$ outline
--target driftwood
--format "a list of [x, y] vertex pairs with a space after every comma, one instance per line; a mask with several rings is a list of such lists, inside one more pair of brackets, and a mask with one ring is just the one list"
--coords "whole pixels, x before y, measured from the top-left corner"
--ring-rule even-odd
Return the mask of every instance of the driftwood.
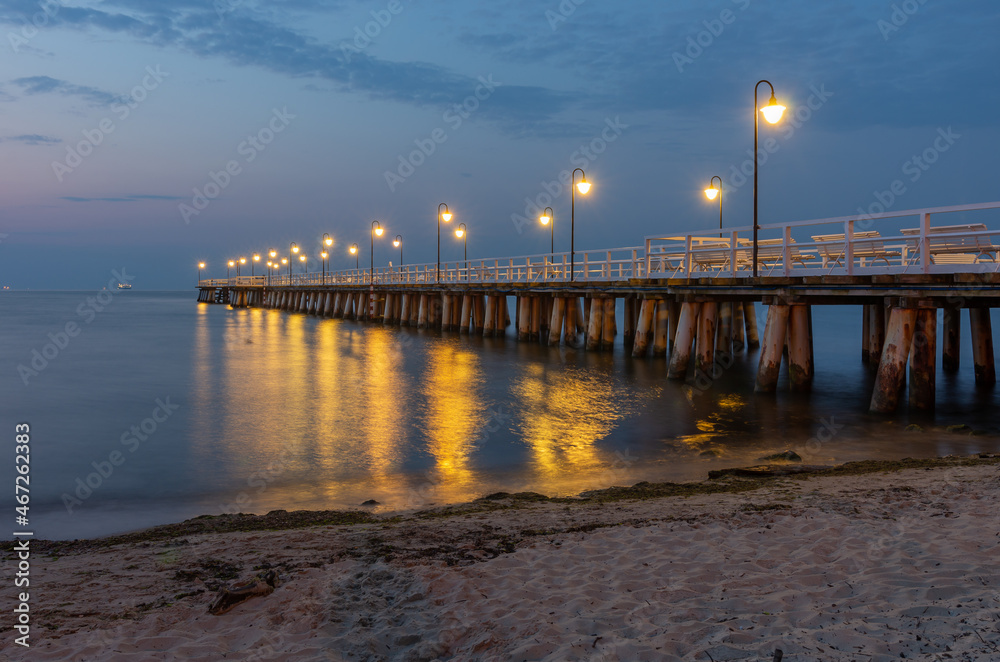
[[209, 607], [208, 612], [213, 615], [220, 615], [226, 613], [238, 605], [255, 597], [268, 595], [274, 591], [278, 581], [277, 573], [272, 569], [258, 575], [247, 583], [229, 588], [222, 588], [215, 599]]

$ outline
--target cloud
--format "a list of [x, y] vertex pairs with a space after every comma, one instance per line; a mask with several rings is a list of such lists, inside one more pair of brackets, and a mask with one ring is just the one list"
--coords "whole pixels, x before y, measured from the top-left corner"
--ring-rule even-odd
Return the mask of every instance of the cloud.
[[4, 138], [0, 138], [1, 142], [18, 142], [27, 145], [54, 145], [62, 142], [61, 138], [57, 138], [36, 134], [23, 134], [25, 135], [12, 136]]
[[22, 93], [29, 96], [40, 94], [57, 94], [65, 96], [77, 96], [94, 106], [107, 106], [112, 103], [122, 101], [122, 97], [93, 87], [74, 84], [47, 76], [32, 76], [15, 79], [10, 82], [21, 88]]
[[139, 195], [130, 195], [119, 197], [91, 197], [69, 196], [62, 196], [60, 199], [72, 202], [133, 202], [145, 200], [162, 201], [176, 201], [186, 199], [180, 196], [137, 194]]

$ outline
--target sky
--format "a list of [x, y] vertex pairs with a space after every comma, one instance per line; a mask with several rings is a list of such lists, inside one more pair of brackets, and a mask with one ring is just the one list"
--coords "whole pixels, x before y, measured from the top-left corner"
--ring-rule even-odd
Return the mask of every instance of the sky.
[[[780, 125], [761, 125], [759, 206], [761, 224], [863, 213], [878, 204], [892, 210], [998, 201], [1000, 5], [990, 0], [825, 1], [757, 0], [684, 1], [510, 0], [505, 2], [390, 0], [198, 0], [0, 0], [0, 284], [15, 289], [87, 289], [105, 287], [114, 270], [123, 271], [138, 290], [193, 288], [199, 260], [208, 263], [201, 276], [225, 276], [228, 259], [298, 243], [317, 264], [321, 236], [333, 236], [332, 270], [354, 267], [346, 248], [357, 242], [366, 258], [373, 219], [388, 231], [375, 245], [376, 266], [400, 259], [390, 239], [402, 235], [404, 264], [435, 261], [437, 204], [443, 201], [468, 229], [469, 258], [547, 254], [550, 233], [535, 220], [542, 206], [554, 207], [556, 251], [569, 250], [570, 198], [559, 175], [581, 166], [594, 187], [576, 202], [576, 250], [642, 245], [645, 236], [718, 227], [718, 208], [701, 194], [713, 175], [722, 177], [725, 226], [752, 223], [753, 94], [756, 81], [768, 79], [787, 111]], [[442, 260], [461, 259], [463, 245], [448, 230], [442, 236]], [[771, 92], [765, 83], [759, 92], [762, 106]]]

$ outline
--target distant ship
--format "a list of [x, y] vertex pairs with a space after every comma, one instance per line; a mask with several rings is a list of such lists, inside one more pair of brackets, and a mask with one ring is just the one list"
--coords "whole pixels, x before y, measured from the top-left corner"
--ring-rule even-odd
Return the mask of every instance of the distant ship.
[[116, 287], [120, 290], [124, 290], [131, 289], [133, 285], [126, 283], [118, 283]]

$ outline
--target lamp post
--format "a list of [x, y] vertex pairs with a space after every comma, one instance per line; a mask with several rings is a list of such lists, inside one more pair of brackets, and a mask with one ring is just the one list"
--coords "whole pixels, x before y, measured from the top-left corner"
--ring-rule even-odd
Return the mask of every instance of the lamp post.
[[294, 241], [290, 245], [290, 251], [288, 267], [288, 275], [291, 276], [292, 274], [292, 260], [294, 259], [293, 255], [298, 253], [300, 249]]
[[199, 285], [201, 280], [200, 276], [201, 270], [205, 268], [205, 263], [203, 262], [199, 262], [198, 265], [198, 281]]
[[307, 274], [307, 270], [306, 265], [307, 256], [303, 254], [299, 256], [299, 260], [301, 264], [303, 274]]
[[327, 248], [322, 249], [321, 255], [323, 262], [323, 283], [325, 286], [326, 270], [328, 263], [329, 252], [328, 249], [333, 246], [334, 242], [333, 238], [328, 233], [324, 233], [321, 244]]
[[251, 274], [252, 278], [254, 277], [255, 267], [255, 263], [261, 261], [261, 256], [257, 253], [252, 254], [251, 270]]
[[[575, 276], [575, 193], [578, 188], [581, 194], [586, 194], [589, 190], [591, 185], [586, 180], [585, 172], [580, 168], [576, 168], [572, 173], [572, 180], [573, 188], [571, 188], [571, 265], [570, 280], [573, 281]], [[581, 180], [578, 184], [575, 179], [575, 173], [578, 171], [582, 174]]]
[[[722, 237], [723, 220], [722, 209], [722, 181], [720, 176], [713, 176], [710, 182], [710, 186], [704, 190], [704, 192], [709, 201], [719, 197], [719, 219], [720, 237]], [[719, 184], [718, 188], [715, 187], [714, 182], [717, 178], [719, 180]]]
[[399, 248], [399, 263], [400, 269], [403, 264], [402, 243], [402, 239], [401, 235], [397, 235], [393, 241], [393, 246]]
[[372, 232], [370, 238], [371, 249], [370, 256], [370, 278], [369, 280], [370, 284], [374, 284], [373, 275], [373, 253], [374, 239], [376, 236], [381, 237], [384, 231], [377, 220], [371, 222]]
[[241, 274], [241, 265], [247, 264], [246, 263], [246, 258], [242, 256], [239, 258], [239, 262], [236, 268], [237, 270], [237, 277], [239, 278]]
[[754, 175], [753, 198], [753, 247], [752, 251], [753, 275], [756, 279], [758, 272], [758, 186], [758, 131], [757, 94], [759, 85], [766, 82], [771, 91], [771, 96], [767, 106], [760, 109], [768, 123], [774, 124], [779, 121], [786, 107], [779, 104], [775, 98], [773, 85], [768, 80], [761, 80], [755, 85], [754, 92]]
[[350, 246], [349, 250], [350, 254], [355, 255], [356, 257], [356, 270], [359, 270], [359, 255], [358, 257], [359, 249], [357, 243], [355, 243]]
[[[268, 255], [271, 259], [272, 267], [276, 269], [278, 264], [277, 259], [276, 261], [277, 255], [277, 251], [273, 248], [269, 248]], [[270, 277], [271, 275], [269, 271], [269, 287], [270, 285]]]
[[235, 261], [233, 260], [229, 260], [227, 264], [227, 282], [230, 278], [230, 269], [234, 267], [235, 265]]
[[322, 250], [320, 254], [321, 259], [322, 275], [322, 284], [325, 285], [326, 275], [326, 262], [329, 254], [326, 250]]
[[266, 263], [267, 271], [266, 284], [269, 288], [271, 284], [271, 272], [273, 264], [274, 264], [272, 260], [268, 260]]
[[[452, 217], [447, 204], [442, 202], [438, 207], [437, 238], [437, 259], [436, 282], [440, 282], [440, 225], [442, 220], [445, 222], [449, 222]], [[442, 214], [442, 206], [444, 210]]]
[[466, 280], [468, 280], [467, 246], [467, 226], [461, 222], [455, 232], [457, 238], [463, 239], [463, 261], [465, 265], [466, 275]]
[[551, 207], [546, 207], [539, 219], [540, 222], [543, 226], [548, 225], [550, 226], [550, 252], [554, 257], [554, 213]]

